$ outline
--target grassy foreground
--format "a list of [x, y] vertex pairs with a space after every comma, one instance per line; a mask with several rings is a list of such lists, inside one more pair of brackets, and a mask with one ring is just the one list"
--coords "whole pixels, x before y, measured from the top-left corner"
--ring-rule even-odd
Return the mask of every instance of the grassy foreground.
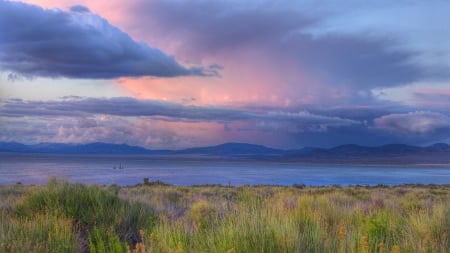
[[148, 182], [138, 186], [121, 188], [116, 186], [102, 187], [68, 183], [64, 181], [51, 180], [46, 186], [0, 186], [0, 252], [229, 252], [435, 252], [450, 253], [450, 186], [340, 187], [293, 187], [259, 186], [225, 187], [221, 186], [180, 187]]

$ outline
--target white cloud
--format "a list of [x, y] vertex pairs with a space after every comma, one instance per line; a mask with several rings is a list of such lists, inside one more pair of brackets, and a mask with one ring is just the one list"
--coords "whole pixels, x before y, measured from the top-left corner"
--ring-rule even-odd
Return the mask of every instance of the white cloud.
[[416, 112], [402, 113], [390, 114], [382, 116], [378, 118], [374, 119], [374, 126], [375, 128], [392, 132], [404, 133], [413, 134], [427, 134], [443, 128], [450, 128], [450, 117], [444, 114], [436, 112], [426, 111], [414, 111]]

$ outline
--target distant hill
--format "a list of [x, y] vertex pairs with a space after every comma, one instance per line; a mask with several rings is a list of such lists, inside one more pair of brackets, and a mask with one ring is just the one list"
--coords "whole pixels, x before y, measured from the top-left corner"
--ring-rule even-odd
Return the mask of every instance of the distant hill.
[[147, 155], [199, 155], [222, 156], [248, 156], [271, 155], [281, 155], [283, 151], [266, 147], [265, 146], [242, 143], [227, 143], [209, 147], [190, 148], [179, 150], [152, 150], [136, 146], [131, 146], [124, 144], [117, 144], [103, 143], [99, 142], [86, 144], [73, 144], [51, 143], [44, 143], [29, 145], [11, 142], [0, 142], [0, 152], [33, 153], [45, 153], [68, 154], [124, 154]]
[[370, 147], [351, 144], [343, 145], [331, 148], [318, 148], [310, 147], [294, 150], [284, 150], [271, 148], [260, 145], [241, 143], [226, 143], [214, 146], [206, 147], [191, 148], [179, 150], [152, 150], [136, 146], [130, 146], [126, 144], [115, 144], [96, 142], [97, 143], [80, 144], [44, 143], [28, 145], [12, 142], [0, 142], [0, 152], [28, 153], [83, 154], [150, 155], [179, 156], [203, 156], [256, 159], [275, 160], [315, 163], [352, 163], [367, 164], [407, 164], [428, 163], [432, 164], [445, 163], [450, 163], [450, 145], [443, 143], [437, 143], [426, 147], [422, 147], [400, 144], [393, 144], [374, 147]]
[[175, 151], [171, 154], [193, 154], [202, 155], [225, 156], [262, 156], [266, 155], [270, 156], [283, 154], [282, 150], [270, 148], [260, 145], [251, 144], [243, 143], [225, 143], [219, 145], [208, 147], [191, 148]]
[[412, 146], [401, 144], [393, 144], [375, 147], [370, 147], [351, 144], [347, 144], [328, 149], [320, 148], [310, 148], [301, 150], [297, 153], [293, 153], [291, 152], [290, 156], [303, 156], [326, 157], [339, 157], [343, 158], [356, 157], [385, 156], [391, 156], [411, 154], [419, 152], [428, 148]]
[[51, 143], [43, 143], [31, 145], [26, 145], [18, 143], [10, 142], [0, 142], [0, 152], [8, 152], [31, 153], [44, 153], [67, 154], [152, 154], [152, 151], [144, 148], [135, 146], [131, 146], [124, 144], [115, 144], [103, 143], [99, 142], [86, 144], [73, 144]]
[[296, 152], [291, 152], [283, 154], [283, 160], [290, 161], [296, 161], [316, 163], [345, 163], [372, 164], [445, 164], [450, 163], [450, 145], [443, 143], [438, 143], [430, 146], [422, 147], [400, 144], [393, 144], [374, 147], [361, 146], [351, 144], [347, 145], [343, 145], [328, 149], [322, 148], [307, 148], [301, 149]]

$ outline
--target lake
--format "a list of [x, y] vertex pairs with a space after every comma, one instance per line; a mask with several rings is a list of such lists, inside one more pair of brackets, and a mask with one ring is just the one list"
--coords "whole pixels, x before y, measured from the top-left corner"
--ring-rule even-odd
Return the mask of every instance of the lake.
[[206, 158], [192, 158], [184, 160], [179, 158], [164, 158], [133, 156], [88, 156], [66, 155], [16, 154], [0, 153], [0, 185], [8, 185], [20, 182], [24, 184], [45, 184], [49, 178], [53, 177], [66, 179], [72, 182], [80, 182], [88, 184], [105, 184], [132, 185], [143, 182], [144, 177], [152, 181], [159, 180], [169, 184], [182, 185], [217, 184], [228, 185], [258, 184], [285, 185], [301, 184], [317, 186], [338, 184], [343, 185], [369, 185], [384, 184], [388, 185], [403, 184], [450, 184], [450, 166], [368, 166], [346, 165], [316, 165], [293, 163], [251, 161], [247, 160], [229, 160]]

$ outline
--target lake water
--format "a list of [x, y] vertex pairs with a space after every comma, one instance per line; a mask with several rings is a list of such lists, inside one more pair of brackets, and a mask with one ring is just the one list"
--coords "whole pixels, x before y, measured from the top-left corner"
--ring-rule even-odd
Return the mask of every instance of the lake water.
[[[450, 166], [367, 166], [333, 165], [309, 165], [293, 163], [246, 161], [226, 161], [218, 159], [194, 159], [184, 160], [172, 158], [160, 158], [128, 156], [78, 156], [24, 155], [0, 153], [0, 185], [8, 185], [20, 182], [24, 184], [45, 184], [49, 178], [53, 177], [66, 179], [72, 182], [107, 184], [132, 185], [143, 182], [144, 177], [153, 181], [158, 180], [172, 184], [181, 185], [216, 184], [228, 185], [259, 184], [284, 185], [302, 184], [309, 185], [331, 185], [335, 184], [346, 185], [367, 185], [384, 184], [389, 185], [410, 183], [431, 184], [450, 184]], [[120, 166], [124, 169], [113, 169]]]

